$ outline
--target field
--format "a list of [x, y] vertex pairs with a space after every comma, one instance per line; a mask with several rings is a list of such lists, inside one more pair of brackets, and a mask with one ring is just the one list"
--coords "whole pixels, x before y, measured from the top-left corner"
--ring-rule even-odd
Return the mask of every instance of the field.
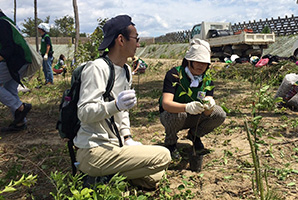
[[[251, 128], [252, 120], [252, 105], [261, 101], [262, 106], [255, 114], [262, 117], [256, 128], [258, 141], [258, 158], [260, 162], [261, 170], [267, 176], [262, 178], [265, 192], [272, 195], [270, 199], [280, 199], [293, 200], [298, 198], [298, 123], [297, 112], [288, 108], [278, 109], [272, 102], [283, 75], [288, 72], [297, 70], [294, 63], [282, 62], [275, 66], [269, 66], [263, 69], [253, 69], [253, 65], [247, 64], [227, 65], [223, 63], [213, 63], [215, 82], [215, 97], [217, 105], [224, 105], [229, 111], [225, 122], [216, 130], [202, 138], [202, 142], [211, 152], [203, 157], [203, 169], [199, 172], [192, 172], [189, 168], [189, 156], [191, 149], [191, 143], [186, 137], [188, 131], [180, 131], [178, 145], [179, 150], [183, 158], [172, 162], [167, 172], [168, 183], [163, 182], [159, 190], [150, 192], [156, 199], [169, 195], [169, 197], [179, 194], [180, 199], [256, 199], [260, 197], [254, 193], [257, 189], [252, 182], [255, 178], [255, 171], [250, 146], [245, 128], [245, 120]], [[30, 188], [22, 187], [17, 192], [4, 194], [5, 199], [53, 199], [49, 192], [56, 192], [56, 187], [50, 176], [52, 171], [71, 172], [70, 162], [66, 145], [60, 138], [56, 128], [56, 123], [58, 116], [58, 107], [63, 90], [69, 86], [69, 74], [64, 78], [60, 76], [55, 76], [55, 84], [51, 86], [43, 86], [37, 90], [38, 82], [36, 76], [26, 85], [31, 89], [30, 93], [21, 94], [21, 100], [32, 103], [33, 108], [28, 115], [28, 130], [17, 133], [9, 134], [0, 133], [0, 190], [12, 180], [17, 180], [24, 174], [30, 174], [37, 175], [37, 184]], [[159, 121], [158, 100], [161, 93], [164, 76], [167, 70], [180, 64], [181, 59], [144, 59], [150, 67], [145, 74], [133, 75], [133, 84], [138, 96], [138, 104], [130, 112], [132, 132], [134, 139], [145, 144], [163, 145], [165, 135], [163, 127]], [[0, 108], [0, 127], [7, 126], [11, 120], [9, 110], [1, 103]], [[270, 83], [271, 87], [261, 94], [259, 89]], [[172, 189], [164, 192], [164, 188]]]

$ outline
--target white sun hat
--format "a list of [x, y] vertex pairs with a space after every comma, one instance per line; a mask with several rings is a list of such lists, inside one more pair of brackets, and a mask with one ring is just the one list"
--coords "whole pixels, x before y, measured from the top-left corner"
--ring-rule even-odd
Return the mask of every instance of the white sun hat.
[[211, 64], [211, 60], [210, 55], [211, 57], [211, 52], [209, 43], [203, 40], [196, 38], [191, 40], [190, 47], [188, 51], [187, 51], [184, 58], [190, 61], [194, 61]]
[[40, 23], [38, 26], [38, 28], [44, 30], [45, 32], [49, 32], [50, 31], [50, 27], [49, 24], [45, 23]]

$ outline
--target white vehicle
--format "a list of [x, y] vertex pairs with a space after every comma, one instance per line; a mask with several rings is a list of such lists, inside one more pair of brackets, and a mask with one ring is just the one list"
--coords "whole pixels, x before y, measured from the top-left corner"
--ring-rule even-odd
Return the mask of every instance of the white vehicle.
[[296, 57], [297, 59], [298, 57], [298, 39], [294, 44], [292, 48], [292, 55]]
[[236, 54], [240, 57], [244, 57], [257, 56], [262, 57], [263, 49], [268, 48], [268, 45], [275, 42], [275, 37], [274, 33], [266, 34], [254, 33], [250, 33], [249, 30], [239, 31], [238, 33], [234, 33], [231, 28], [231, 23], [225, 22], [203, 22], [194, 26], [191, 31], [190, 39], [195, 38], [199, 38], [207, 41], [210, 45], [212, 53], [212, 57], [217, 57], [222, 60], [226, 57], [230, 57], [231, 55]]

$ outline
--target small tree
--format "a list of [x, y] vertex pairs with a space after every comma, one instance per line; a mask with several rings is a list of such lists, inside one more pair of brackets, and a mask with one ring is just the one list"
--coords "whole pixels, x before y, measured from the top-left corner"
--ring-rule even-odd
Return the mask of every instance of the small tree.
[[70, 16], [67, 15], [63, 17], [58, 19], [54, 20], [55, 23], [55, 27], [58, 29], [57, 33], [60, 33], [56, 36], [68, 37], [70, 37], [74, 38], [75, 34], [74, 22], [74, 18]]
[[262, 33], [266, 33], [264, 34], [268, 33], [271, 33], [271, 30], [268, 25], [265, 25], [265, 26], [261, 32]]
[[[26, 18], [28, 19], [24, 19], [24, 22], [22, 24], [24, 28], [23, 27], [22, 32], [26, 34], [26, 35], [30, 37], [34, 37], [36, 36], [35, 23], [35, 19], [34, 19], [30, 17]], [[42, 22], [42, 20], [38, 18], [36, 20], [37, 24], [36, 22], [37, 25]]]
[[77, 63], [81, 63], [89, 60], [93, 60], [99, 57], [100, 53], [98, 49], [99, 46], [102, 41], [103, 37], [103, 33], [102, 28], [105, 23], [107, 19], [102, 19], [100, 18], [96, 21], [98, 21], [98, 25], [94, 31], [89, 37], [90, 40], [86, 43], [84, 44], [80, 44], [76, 53], [75, 58], [76, 56], [76, 61]]
[[45, 20], [42, 20], [37, 17], [37, 11], [35, 11], [35, 19], [33, 19], [30, 17], [26, 18], [22, 24], [24, 28], [23, 30], [22, 28], [22, 32], [26, 34], [27, 36], [31, 37], [35, 37], [36, 35], [37, 30], [35, 28], [35, 21], [37, 25], [43, 22], [45, 23], [49, 23], [50, 17], [51, 16], [47, 16]]

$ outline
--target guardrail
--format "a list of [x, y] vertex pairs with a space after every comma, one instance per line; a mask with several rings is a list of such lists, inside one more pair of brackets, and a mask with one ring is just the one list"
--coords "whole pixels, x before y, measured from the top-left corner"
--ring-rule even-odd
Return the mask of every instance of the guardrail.
[[[269, 21], [267, 18], [265, 20], [253, 21], [249, 21], [247, 24], [246, 22], [233, 24], [232, 27], [233, 32], [236, 32], [245, 28], [250, 29], [252, 29], [254, 33], [261, 33], [263, 29], [267, 26], [270, 28], [271, 32], [274, 32], [276, 37], [277, 36], [292, 35], [298, 34], [298, 16], [296, 16], [292, 15], [291, 17], [280, 18], [280, 16], [276, 19], [271, 18]], [[174, 32], [163, 35], [155, 38], [155, 43], [187, 43], [189, 39], [190, 33], [191, 30], [186, 30], [184, 31]]]

